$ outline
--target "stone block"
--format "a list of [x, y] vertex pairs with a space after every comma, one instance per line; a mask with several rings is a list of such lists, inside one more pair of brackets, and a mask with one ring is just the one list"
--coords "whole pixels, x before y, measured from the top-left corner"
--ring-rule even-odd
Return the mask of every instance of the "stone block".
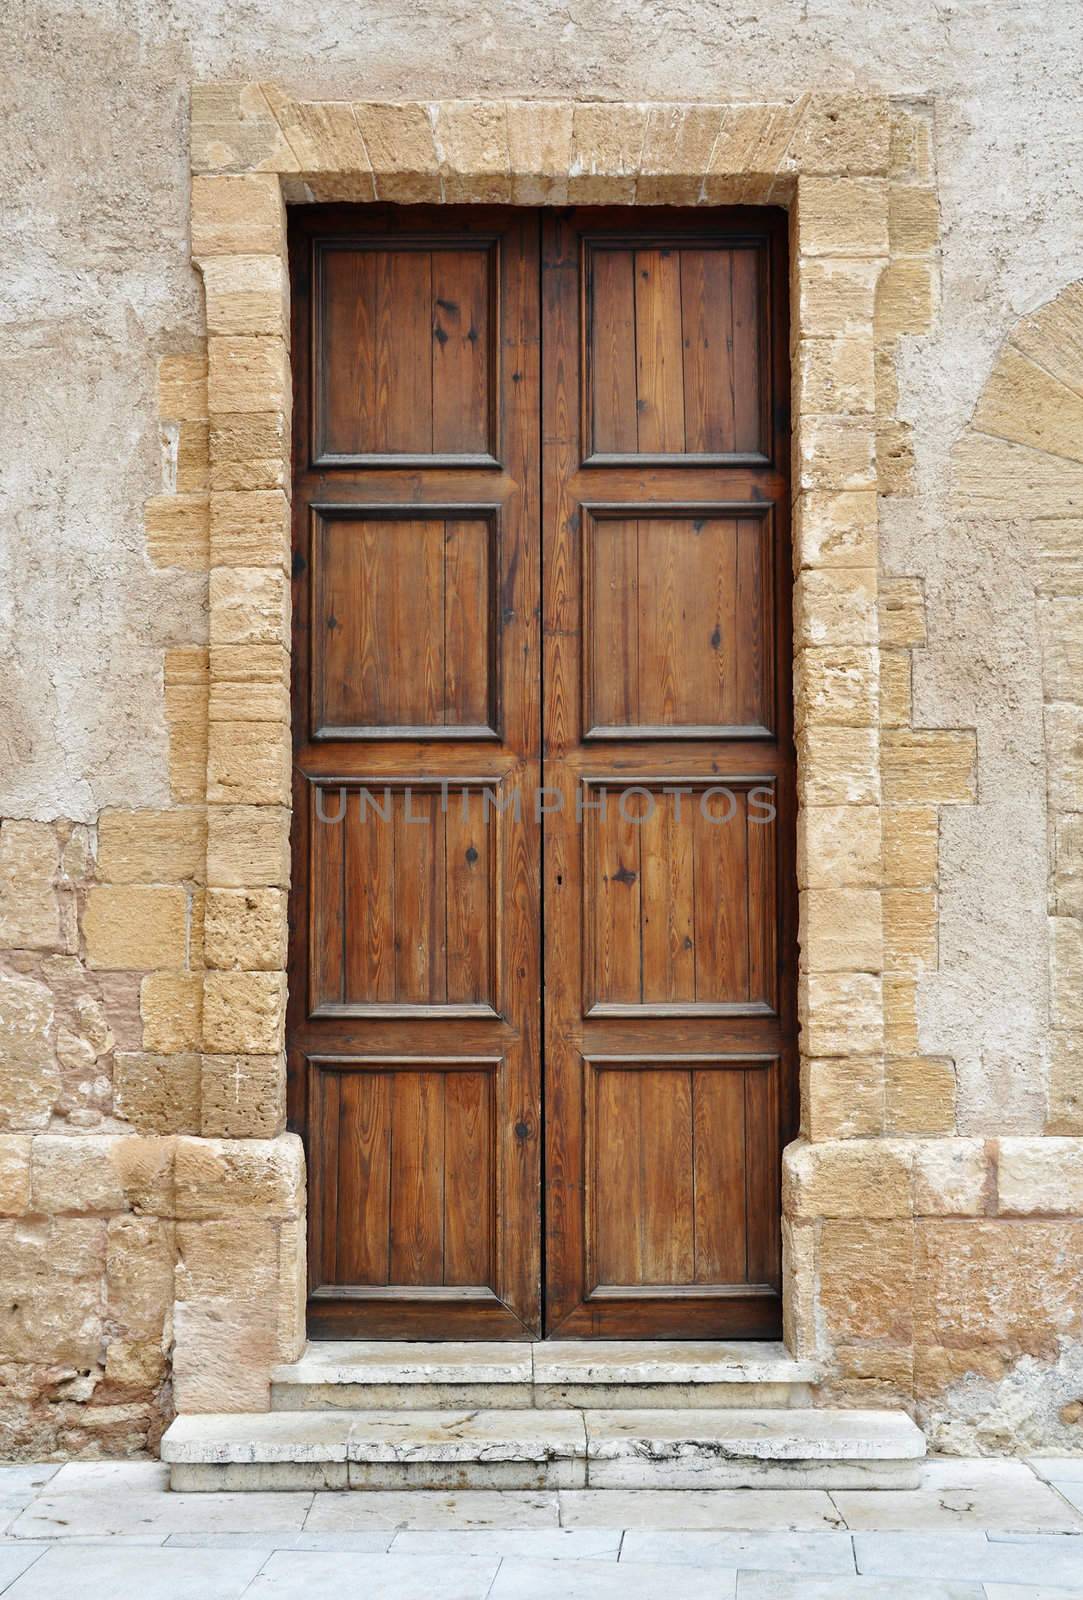
[[1057, 917], [1049, 919], [1051, 962], [1051, 1011], [1053, 1028], [1083, 1028], [1083, 923], [1074, 918]]
[[953, 1061], [947, 1059], [916, 1057], [889, 1059], [885, 1064], [885, 1126], [888, 1133], [930, 1136], [948, 1134], [955, 1132], [956, 1075]]
[[789, 151], [788, 165], [803, 175], [877, 175], [886, 173], [889, 164], [891, 129], [891, 106], [887, 99], [864, 93], [817, 93], [809, 97]]
[[1083, 1038], [1078, 1033], [1058, 1030], [1051, 1033], [1048, 1087], [1048, 1102], [1046, 1132], [1050, 1134], [1083, 1134]]
[[1042, 652], [1042, 673], [1045, 700], [1083, 703], [1083, 597], [1072, 595], [1042, 600], [1039, 604], [1038, 613]]
[[286, 489], [290, 484], [289, 462], [288, 418], [281, 412], [218, 414], [210, 420], [209, 431], [210, 481], [212, 490], [226, 492], [277, 488]]
[[884, 961], [886, 970], [919, 972], [935, 968], [938, 960], [938, 898], [933, 889], [885, 889], [883, 897]]
[[166, 487], [177, 495], [199, 494], [205, 492], [209, 485], [209, 429], [207, 421], [186, 421], [178, 423], [166, 423], [161, 431], [165, 461]]
[[801, 888], [870, 887], [879, 885], [881, 878], [880, 808], [874, 805], [803, 806], [798, 817], [798, 877]]
[[882, 727], [909, 727], [912, 721], [912, 667], [910, 653], [905, 651], [881, 649], [879, 657], [879, 685], [880, 719]]
[[153, 566], [198, 572], [207, 570], [209, 549], [209, 521], [208, 498], [205, 492], [154, 496], [146, 502], [144, 510], [144, 525], [147, 553]]
[[92, 887], [88, 892], [83, 921], [87, 961], [90, 968], [144, 970], [162, 967], [182, 968], [186, 954], [186, 895], [182, 888], [127, 885]]
[[911, 1216], [912, 1210], [911, 1178], [912, 1156], [908, 1145], [880, 1139], [814, 1143], [799, 1141], [788, 1146], [783, 1156], [783, 1208], [786, 1215], [803, 1220], [823, 1218], [886, 1219]]
[[1009, 343], [1002, 352], [984, 387], [974, 414], [973, 427], [983, 433], [1011, 441], [1078, 462], [1083, 462], [1083, 397]]
[[1043, 713], [1047, 770], [1047, 788], [1049, 805], [1055, 812], [1083, 812], [1083, 708], [1068, 704], [1046, 704]]
[[1054, 1360], [1065, 1339], [1078, 1340], [1083, 1332], [1083, 1298], [1079, 1293], [1079, 1263], [1083, 1245], [1083, 1221], [1015, 1220], [1007, 1219], [933, 1219], [917, 1223], [915, 1299], [916, 1332], [920, 1343], [945, 1347], [996, 1346], [1000, 1356], [1025, 1354]]
[[834, 493], [808, 489], [795, 500], [794, 523], [794, 541], [795, 569], [827, 567], [876, 569], [877, 507], [875, 490], [869, 489]]
[[1003, 1138], [999, 1141], [997, 1163], [997, 1208], [1000, 1214], [1070, 1216], [1083, 1216], [1083, 1138], [1047, 1137], [1041, 1138]]
[[175, 1281], [176, 1299], [181, 1302], [198, 1303], [250, 1296], [254, 1298], [276, 1292], [278, 1276], [278, 1222], [257, 1216], [234, 1216], [227, 1219], [177, 1223], [176, 1228], [176, 1264]]
[[289, 565], [290, 536], [289, 527], [289, 503], [282, 489], [270, 489], [247, 492], [217, 492], [210, 497], [210, 558], [212, 566], [251, 569], [265, 567], [280, 567], [285, 571]]
[[286, 894], [275, 888], [245, 890], [211, 889], [207, 895], [204, 954], [207, 964], [213, 968], [226, 969], [279, 971], [285, 967], [287, 926], [286, 922], [287, 900]]
[[173, 1303], [174, 1259], [173, 1224], [149, 1217], [119, 1217], [108, 1223], [106, 1250], [106, 1303], [110, 1322], [127, 1338], [161, 1341], [167, 1318], [171, 1316]]
[[284, 737], [290, 714], [289, 690], [287, 684], [250, 681], [244, 682], [228, 682], [212, 681], [209, 693], [208, 709], [210, 722], [277, 723]]
[[162, 971], [149, 974], [142, 981], [140, 995], [140, 1010], [143, 1022], [143, 1045], [145, 1051], [165, 1055], [181, 1053], [198, 1050], [201, 1042], [202, 976], [199, 972], [176, 972]]
[[206, 1051], [218, 1054], [273, 1054], [281, 1050], [286, 988], [285, 974], [269, 972], [209, 972], [205, 975], [204, 998], [204, 1038]]
[[954, 1215], [975, 1216], [984, 1214], [992, 1205], [992, 1172], [984, 1139], [924, 1138], [913, 1141], [914, 1204], [915, 1216]]
[[177, 1221], [201, 1222], [229, 1218], [296, 1219], [304, 1214], [305, 1174], [302, 1145], [296, 1135], [286, 1134], [269, 1140], [189, 1138], [177, 1139], [175, 1173]]
[[[192, 255], [199, 261], [222, 255], [268, 255], [282, 257], [285, 244], [285, 210], [279, 178], [271, 174], [249, 174], [241, 176], [194, 176], [192, 180]], [[159, 405], [162, 416], [175, 417], [187, 414]], [[203, 381], [206, 382], [206, 363], [204, 358]], [[203, 415], [207, 415], [205, 397]]]
[[637, 204], [696, 204], [699, 200], [723, 120], [723, 108], [718, 104], [701, 103], [677, 105], [650, 105], [648, 109], [636, 196]]
[[[1049, 533], [1050, 525], [1041, 519], [1072, 519], [1066, 523], [1074, 535], [1083, 506], [1083, 464], [1052, 455], [1036, 448], [967, 430], [952, 451], [953, 501], [959, 512], [968, 516], [1032, 521]], [[1076, 570], [1070, 555], [1062, 558], [1069, 572]]]
[[879, 697], [878, 652], [873, 648], [844, 644], [802, 649], [796, 663], [795, 704], [796, 726], [801, 728], [812, 722], [821, 727], [830, 725], [866, 728], [876, 723]]
[[877, 638], [877, 574], [874, 568], [830, 568], [801, 571], [797, 577], [794, 594], [794, 635], [796, 647], [815, 645], [875, 645]]
[[202, 263], [208, 331], [212, 334], [231, 335], [275, 335], [288, 338], [289, 304], [289, 285], [285, 262], [279, 254], [210, 256]]
[[6, 1134], [0, 1136], [0, 1215], [7, 1217], [18, 1216], [30, 1208], [30, 1159], [31, 1141], [29, 1135]]
[[287, 726], [262, 723], [214, 722], [209, 727], [208, 766], [208, 800], [213, 803], [240, 803], [260, 805], [286, 805], [290, 801], [292, 760]]
[[288, 690], [290, 679], [290, 655], [280, 644], [227, 644], [213, 646], [210, 651], [210, 670], [212, 685], [219, 686], [234, 684], [265, 684]]
[[98, 819], [98, 874], [105, 882], [115, 884], [147, 883], [172, 884], [203, 881], [206, 845], [206, 818], [203, 809], [174, 809], [168, 810], [104, 810]]
[[151, 1055], [145, 1052], [117, 1051], [114, 1061], [114, 1097], [117, 1116], [130, 1123], [139, 1134], [200, 1133], [200, 1057], [196, 1054]]
[[901, 334], [921, 334], [931, 330], [936, 315], [938, 299], [938, 279], [935, 265], [927, 261], [901, 258], [890, 261], [881, 274], [876, 288], [875, 325], [878, 343], [889, 341]]
[[794, 383], [797, 408], [801, 414], [815, 412], [858, 415], [874, 412], [876, 407], [874, 356], [871, 335], [858, 332], [831, 337], [801, 339], [796, 352]]
[[909, 495], [914, 493], [916, 467], [913, 443], [913, 429], [911, 424], [890, 418], [879, 421], [876, 432], [876, 454], [878, 490], [881, 495]]
[[912, 185], [892, 184], [888, 190], [888, 235], [893, 256], [912, 256], [928, 254], [936, 250], [939, 233], [939, 208], [935, 189]]
[[820, 1289], [819, 1307], [826, 1333], [836, 1341], [885, 1340], [897, 1345], [909, 1342], [913, 1321], [915, 1227], [910, 1218], [903, 1220], [828, 1220], [822, 1224], [817, 1259]]
[[799, 177], [797, 205], [797, 249], [802, 256], [884, 257], [888, 252], [888, 188], [883, 182], [866, 178], [852, 179], [829, 176]]
[[127, 1135], [42, 1135], [34, 1139], [31, 1155], [31, 1203], [33, 1211], [51, 1216], [67, 1213], [95, 1213], [107, 1215], [131, 1210], [157, 1216], [168, 1216], [172, 1213], [173, 1139]]
[[631, 203], [634, 199], [646, 129], [646, 107], [642, 105], [596, 103], [576, 104], [573, 115], [573, 154], [569, 170], [568, 199], [571, 204], [608, 204]]
[[269, 1373], [277, 1358], [275, 1297], [268, 1295], [258, 1302], [248, 1298], [225, 1298], [213, 1301], [177, 1302], [174, 1311], [173, 1392], [176, 1409], [183, 1414], [246, 1412], [266, 1412], [269, 1404]]
[[429, 107], [422, 103], [399, 102], [395, 103], [355, 103], [353, 110], [362, 134], [373, 172], [377, 198], [402, 203], [420, 203], [438, 201], [442, 198], [439, 164]]
[[882, 263], [873, 261], [824, 258], [801, 261], [798, 278], [797, 328], [804, 339], [840, 335], [858, 335], [869, 341], [868, 376], [870, 396], [872, 391], [871, 340], [877, 283]]
[[302, 171], [308, 174], [348, 174], [354, 185], [350, 198], [360, 201], [373, 199], [375, 194], [368, 156], [352, 104], [339, 101], [317, 102], [295, 101], [273, 84], [265, 83], [262, 87], [267, 101], [285, 135]]
[[294, 1362], [302, 1356], [307, 1342], [307, 1300], [308, 1290], [305, 1217], [303, 1211], [299, 1218], [282, 1220], [279, 1224], [279, 1270], [277, 1304], [277, 1342], [279, 1362]]
[[881, 928], [881, 897], [878, 890], [859, 888], [807, 889], [800, 894], [800, 969], [809, 972], [880, 972], [883, 964], [883, 946]]
[[800, 420], [797, 436], [798, 450], [798, 489], [803, 490], [855, 491], [876, 488], [875, 431], [871, 419], [814, 415]]
[[883, 839], [883, 869], [885, 886], [892, 889], [912, 889], [936, 885], [938, 872], [939, 823], [937, 810], [930, 806], [904, 806], [890, 805], [882, 809]]
[[883, 1131], [883, 1064], [878, 1058], [807, 1059], [802, 1066], [803, 1100], [809, 1141], [817, 1143], [825, 1140], [869, 1138]]
[[207, 876], [210, 885], [218, 887], [288, 887], [290, 879], [289, 810], [279, 807], [232, 805], [212, 807], [208, 812]]
[[105, 1263], [105, 1223], [96, 1218], [41, 1219], [0, 1221], [0, 1362], [40, 1365], [43, 1350], [54, 1367], [93, 1371], [100, 1359], [102, 1344], [101, 1284]]
[[444, 199], [450, 203], [505, 202], [511, 198], [511, 188], [506, 115], [503, 101], [464, 100], [439, 102], [435, 108], [434, 135], [439, 159]]
[[566, 102], [508, 100], [506, 104], [507, 131], [512, 202], [521, 205], [566, 204], [568, 197], [568, 176], [571, 166], [573, 106]]
[[809, 974], [803, 987], [800, 1008], [803, 1052], [811, 1056], [862, 1056], [877, 1052], [883, 1044], [883, 1022], [881, 980], [878, 975], [867, 973], [832, 972]]
[[916, 978], [909, 973], [885, 973], [883, 980], [884, 1046], [889, 1053], [899, 1057], [916, 1055], [918, 1051], [918, 1038], [916, 1004]]
[[270, 1055], [206, 1055], [203, 1059], [202, 1081], [201, 1132], [205, 1137], [272, 1139], [284, 1130], [286, 1082], [285, 1063], [282, 1054]]
[[0, 948], [69, 952], [76, 950], [74, 919], [68, 906], [62, 903], [58, 885], [62, 874], [60, 839], [54, 825], [8, 818], [0, 826]]
[[209, 583], [211, 645], [264, 643], [289, 648], [289, 596], [284, 575], [278, 568], [234, 568], [219, 567], [211, 571]]
[[223, 173], [253, 171], [290, 172], [298, 170], [298, 163], [258, 84], [246, 83], [193, 84], [191, 99], [191, 162], [194, 173]]
[[972, 730], [919, 730], [885, 730], [882, 742], [882, 766], [885, 803], [900, 805], [936, 805], [954, 803], [973, 804], [976, 799], [976, 737]]
[[289, 415], [291, 400], [288, 357], [285, 341], [278, 336], [211, 335], [208, 341], [208, 396], [211, 413], [263, 413], [277, 411]]
[[912, 577], [885, 577], [880, 580], [878, 597], [879, 609], [879, 637], [881, 645], [906, 649], [926, 645], [924, 579]]
[[207, 402], [207, 358], [204, 350], [197, 352], [164, 355], [159, 362], [157, 394], [159, 415], [162, 419], [178, 423], [183, 421], [206, 422], [208, 413]]
[[205, 798], [207, 753], [207, 689], [205, 684], [169, 681], [169, 656], [176, 653], [167, 652], [164, 708], [169, 740], [169, 774], [171, 795], [174, 801], [182, 805], [202, 802]]
[[798, 736], [798, 784], [800, 801], [807, 806], [831, 806], [875, 804], [879, 799], [879, 739], [877, 730], [872, 728], [820, 727], [813, 725], [803, 729]]

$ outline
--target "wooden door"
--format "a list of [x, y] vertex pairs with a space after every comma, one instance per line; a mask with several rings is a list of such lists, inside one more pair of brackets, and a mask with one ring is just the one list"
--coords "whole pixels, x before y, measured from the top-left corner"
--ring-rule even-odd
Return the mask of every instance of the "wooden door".
[[515, 1338], [540, 1331], [540, 844], [531, 798], [540, 778], [538, 216], [507, 211], [364, 208], [299, 212], [292, 226], [295, 386], [294, 635], [295, 806], [289, 1018], [290, 1125], [305, 1131], [309, 1171], [310, 1330], [315, 1337]]
[[544, 780], [552, 800], [544, 820], [547, 1329], [558, 1336], [776, 1336], [780, 1330], [780, 1154], [793, 1123], [795, 1015], [794, 810], [790, 666], [784, 218], [775, 213], [583, 212], [547, 215], [543, 223]]

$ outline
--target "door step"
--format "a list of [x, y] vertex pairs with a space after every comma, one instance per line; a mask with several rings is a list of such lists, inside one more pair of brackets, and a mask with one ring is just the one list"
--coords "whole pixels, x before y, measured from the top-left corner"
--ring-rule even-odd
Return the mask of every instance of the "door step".
[[808, 1406], [820, 1371], [813, 1362], [794, 1360], [781, 1343], [697, 1341], [549, 1341], [541, 1343], [459, 1343], [381, 1342], [310, 1343], [299, 1361], [273, 1370], [270, 1403], [273, 1411], [492, 1409], [577, 1409], [784, 1408]]
[[323, 1411], [179, 1416], [163, 1436], [161, 1454], [171, 1468], [171, 1486], [178, 1490], [374, 1489], [711, 1488], [773, 1487], [862, 1488], [915, 1488], [926, 1445], [922, 1433], [903, 1412], [812, 1409], [517, 1410]]

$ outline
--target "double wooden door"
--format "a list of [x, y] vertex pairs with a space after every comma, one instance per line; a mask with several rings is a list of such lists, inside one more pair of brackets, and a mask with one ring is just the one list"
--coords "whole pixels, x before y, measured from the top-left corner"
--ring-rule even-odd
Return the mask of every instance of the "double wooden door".
[[305, 1137], [309, 1168], [310, 1330], [314, 1337], [776, 1336], [780, 1322], [780, 1153], [794, 1123], [795, 951], [784, 218], [771, 212], [367, 208], [301, 210], [292, 225], [295, 372], [294, 665], [295, 811], [288, 1030], [290, 1122]]

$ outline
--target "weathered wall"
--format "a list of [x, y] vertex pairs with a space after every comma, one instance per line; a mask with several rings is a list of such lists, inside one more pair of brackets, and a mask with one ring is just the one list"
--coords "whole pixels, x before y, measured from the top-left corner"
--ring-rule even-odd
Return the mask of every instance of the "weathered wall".
[[[209, 853], [202, 834], [207, 762], [207, 524], [198, 499], [208, 480], [203, 289], [190, 263], [188, 103], [192, 82], [269, 79], [313, 98], [789, 99], [811, 87], [909, 95], [931, 107], [939, 219], [895, 216], [941, 264], [939, 309], [929, 332], [902, 335], [877, 380], [904, 426], [881, 431], [881, 713], [886, 749], [903, 726], [977, 730], [977, 786], [970, 740], [950, 770], [908, 766], [885, 817], [888, 1044], [883, 1079], [838, 1065], [807, 1087], [813, 1142], [878, 1138], [870, 1212], [860, 1151], [813, 1161], [807, 1189], [793, 1176], [789, 1206], [809, 1261], [807, 1326], [835, 1365], [840, 1398], [913, 1400], [949, 1446], [1075, 1445], [1082, 1392], [1077, 1149], [995, 1141], [1083, 1134], [1083, 1098], [1073, 1026], [1078, 1019], [1079, 657], [1057, 640], [1079, 636], [1078, 484], [1047, 472], [1036, 523], [1031, 490], [1043, 464], [967, 456], [973, 437], [1004, 439], [1005, 428], [973, 416], [1002, 346], [1028, 313], [1083, 275], [1083, 138], [1075, 83], [1083, 20], [1072, 3], [787, 3], [751, 19], [746, 7], [617, 5], [394, 8], [133, 4], [78, 8], [20, 2], [9, 8], [0, 68], [19, 88], [0, 109], [10, 195], [0, 261], [0, 456], [5, 556], [0, 858], [1, 1229], [0, 1378], [0, 1450], [134, 1450], [154, 1441], [168, 1393], [176, 1321], [184, 1334], [177, 1381], [198, 1406], [202, 1381], [292, 1348], [298, 1336], [296, 1286], [280, 1257], [304, 1205], [296, 1155], [280, 1166], [274, 1056], [283, 875], [280, 836], [255, 837], [220, 805]], [[212, 937], [242, 940], [246, 973], [216, 979], [227, 1006], [211, 1023], [213, 1057], [200, 1056], [204, 911]], [[1050, 910], [1068, 955], [1053, 1015], [1048, 970]], [[254, 1167], [238, 1172], [221, 1138], [249, 1140]], [[264, 1074], [271, 1086], [239, 1105], [229, 1088]], [[219, 488], [230, 489], [231, 442], [218, 440]], [[278, 693], [266, 652], [249, 669]], [[210, 1192], [193, 1200], [193, 1168]]]

